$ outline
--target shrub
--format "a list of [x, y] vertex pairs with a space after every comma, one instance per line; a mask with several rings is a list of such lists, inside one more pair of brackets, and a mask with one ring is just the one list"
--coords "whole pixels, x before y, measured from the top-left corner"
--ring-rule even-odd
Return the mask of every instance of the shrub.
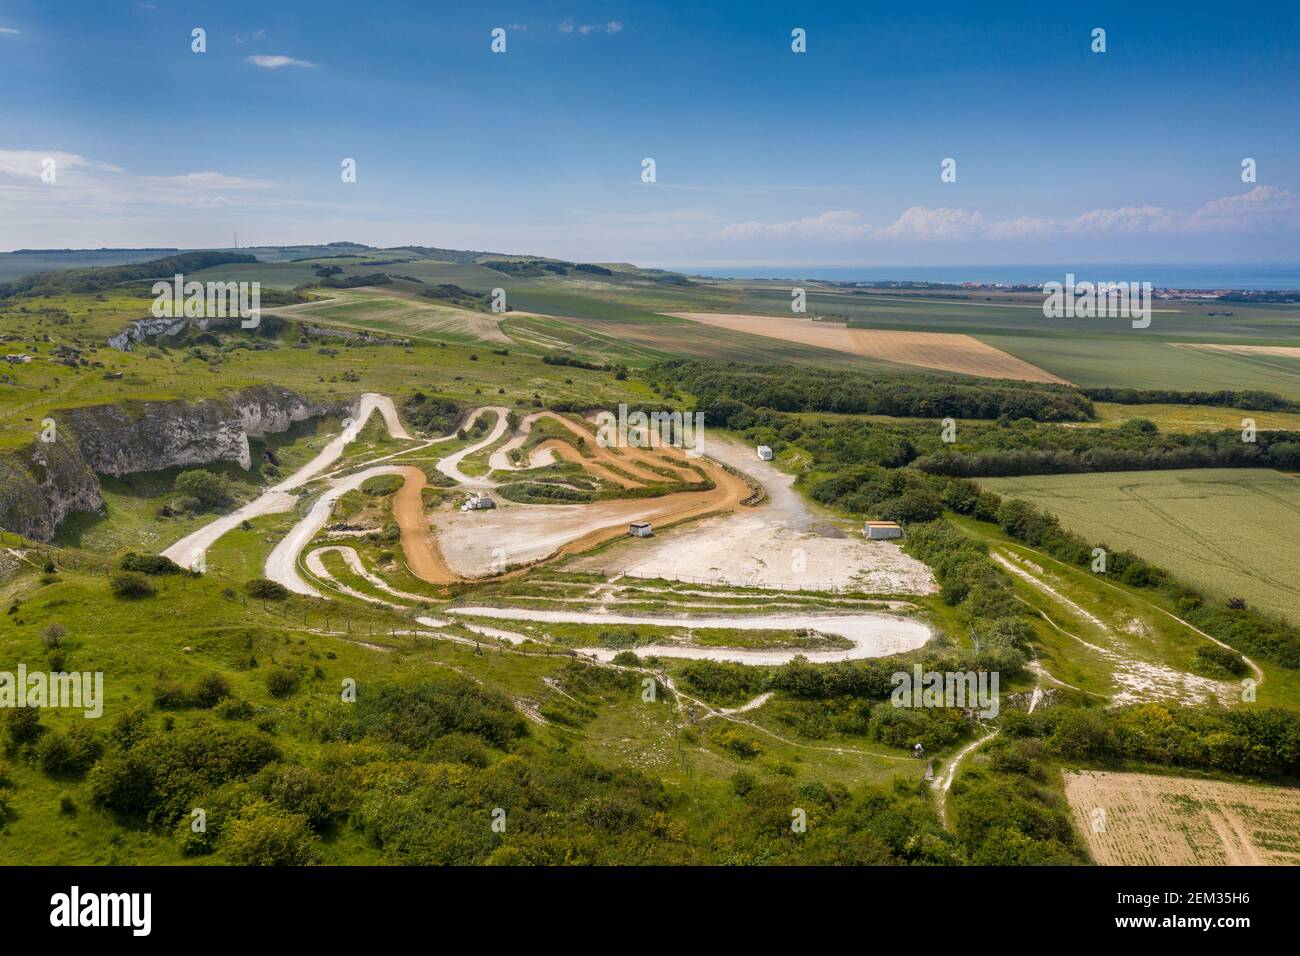
[[121, 560], [119, 566], [122, 570], [142, 573], [148, 575], [172, 575], [184, 573], [184, 569], [167, 557], [161, 555], [127, 552]]
[[1246, 674], [1249, 669], [1243, 658], [1231, 650], [1214, 645], [1205, 645], [1197, 649], [1195, 656], [1196, 664], [1199, 670], [1212, 676], [1240, 676]]
[[219, 717], [226, 720], [247, 720], [253, 716], [254, 708], [249, 702], [233, 698], [228, 698], [220, 702], [213, 711]]
[[298, 688], [300, 678], [298, 672], [287, 665], [274, 668], [268, 671], [266, 675], [266, 682], [269, 693], [274, 697], [281, 698], [289, 696]]
[[175, 479], [174, 490], [179, 497], [196, 499], [203, 508], [218, 508], [229, 504], [234, 498], [229, 481], [221, 475], [200, 469], [182, 471]]
[[221, 701], [231, 696], [231, 690], [228, 680], [221, 674], [214, 672], [204, 676], [199, 679], [190, 695], [193, 706], [204, 708], [212, 708]]
[[360, 487], [361, 492], [373, 497], [380, 497], [392, 494], [398, 491], [404, 485], [404, 478], [399, 475], [377, 475], [366, 480]]
[[228, 680], [223, 675], [214, 672], [200, 678], [192, 688], [185, 688], [176, 681], [161, 680], [154, 686], [153, 695], [155, 706], [161, 709], [174, 709], [191, 707], [207, 709], [213, 707], [232, 694]]
[[125, 571], [111, 573], [109, 580], [110, 588], [115, 596], [126, 599], [138, 599], [152, 596], [156, 593], [154, 587], [144, 575], [137, 572]]
[[37, 759], [43, 771], [50, 775], [80, 774], [86, 772], [102, 753], [102, 745], [98, 738], [79, 723], [65, 733], [51, 733], [43, 735], [36, 748]]
[[439, 738], [454, 732], [471, 734], [494, 746], [506, 748], [527, 734], [527, 725], [508, 697], [480, 686], [462, 677], [439, 675], [408, 684], [384, 684], [363, 693], [341, 716], [338, 736], [351, 740], [372, 736], [418, 750], [428, 749]]
[[124, 819], [169, 825], [194, 806], [192, 801], [230, 781], [247, 778], [281, 756], [269, 738], [230, 726], [202, 723], [169, 733], [157, 733], [140, 738], [130, 750], [105, 755], [90, 771], [86, 779], [92, 803]]
[[255, 578], [246, 583], [245, 589], [249, 596], [259, 599], [278, 601], [286, 599], [289, 593], [285, 587], [277, 582], [271, 581], [265, 578]]
[[40, 724], [40, 714], [38, 709], [27, 707], [17, 707], [6, 710], [4, 714], [5, 727], [8, 738], [13, 745], [19, 745], [32, 742], [38, 738], [44, 729]]
[[66, 627], [59, 623], [51, 623], [43, 629], [40, 636], [43, 644], [49, 648], [56, 648], [61, 644], [63, 639], [66, 634]]
[[246, 807], [227, 827], [222, 843], [225, 854], [231, 863], [244, 866], [300, 866], [316, 862], [315, 839], [304, 815], [288, 813], [265, 802], [257, 802]]

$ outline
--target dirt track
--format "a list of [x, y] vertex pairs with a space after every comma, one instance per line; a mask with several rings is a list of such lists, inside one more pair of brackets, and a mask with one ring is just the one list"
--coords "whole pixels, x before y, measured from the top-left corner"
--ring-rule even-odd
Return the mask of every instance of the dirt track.
[[457, 579], [448, 566], [430, 531], [429, 522], [424, 510], [422, 492], [427, 483], [423, 470], [413, 466], [404, 466], [398, 471], [404, 478], [404, 483], [394, 497], [393, 507], [395, 520], [399, 527], [401, 544], [408, 567], [415, 576], [430, 583], [439, 584], [451, 583]]
[[346, 445], [353, 441], [374, 411], [380, 411], [391, 437], [406, 440], [412, 438], [401, 422], [391, 398], [375, 393], [362, 394], [351, 423], [309, 462], [291, 475], [239, 509], [204, 526], [169, 547], [162, 555], [187, 567], [225, 534], [245, 521], [262, 515], [290, 511], [298, 499], [289, 493], [310, 481], [340, 458]]

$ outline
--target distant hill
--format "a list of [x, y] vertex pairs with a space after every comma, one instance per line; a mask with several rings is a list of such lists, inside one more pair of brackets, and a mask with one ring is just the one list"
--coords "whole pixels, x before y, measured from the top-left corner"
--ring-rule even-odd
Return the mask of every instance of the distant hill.
[[68, 293], [93, 293], [102, 291], [124, 283], [169, 277], [175, 274], [196, 271], [216, 265], [231, 263], [257, 263], [256, 257], [250, 254], [220, 251], [199, 251], [179, 254], [137, 262], [66, 269], [30, 274], [0, 286], [0, 297], [52, 295]]
[[[358, 257], [367, 268], [416, 260], [426, 260], [470, 266], [481, 266], [515, 278], [576, 275], [590, 277], [624, 277], [678, 285], [691, 285], [685, 275], [656, 269], [643, 269], [629, 263], [594, 264], [544, 257], [414, 245], [381, 248], [345, 241], [314, 245], [260, 246], [199, 250], [159, 249], [34, 250], [26, 249], [0, 254], [0, 294], [38, 294], [62, 291], [94, 291], [137, 278], [167, 274], [166, 267], [146, 274], [137, 270], [115, 271], [116, 268], [180, 258], [193, 271], [212, 265], [231, 263], [297, 263]], [[59, 280], [48, 279], [34, 284], [30, 277], [53, 273], [65, 273]]]

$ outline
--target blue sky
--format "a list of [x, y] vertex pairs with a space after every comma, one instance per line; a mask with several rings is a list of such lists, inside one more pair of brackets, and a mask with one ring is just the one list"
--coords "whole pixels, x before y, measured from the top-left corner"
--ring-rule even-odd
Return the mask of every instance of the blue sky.
[[[1097, 4], [871, 4], [683, 3], [315, 3], [19, 2], [0, 3], [0, 247], [229, 245], [355, 240], [380, 245], [415, 243], [673, 266], [958, 264], [1044, 262], [1294, 262], [1300, 259], [1300, 49], [1297, 5]], [[790, 30], [807, 30], [807, 53], [791, 52]], [[506, 53], [489, 50], [493, 27], [506, 28]], [[1106, 29], [1106, 53], [1090, 52], [1092, 28]], [[207, 53], [190, 52], [194, 27], [206, 29]], [[357, 161], [357, 182], [341, 183], [340, 161]], [[940, 182], [940, 162], [956, 159], [957, 181]], [[656, 160], [656, 183], [640, 182], [644, 157]], [[1257, 182], [1240, 179], [1245, 156], [1257, 160]], [[56, 160], [56, 183], [39, 179], [45, 158]]]

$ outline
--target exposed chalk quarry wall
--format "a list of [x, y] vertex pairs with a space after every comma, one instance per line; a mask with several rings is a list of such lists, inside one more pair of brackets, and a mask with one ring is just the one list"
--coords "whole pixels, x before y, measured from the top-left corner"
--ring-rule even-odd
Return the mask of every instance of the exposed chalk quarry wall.
[[282, 432], [296, 423], [324, 414], [341, 414], [347, 410], [344, 404], [313, 402], [277, 385], [249, 387], [221, 397], [199, 401], [152, 401], [78, 407], [55, 412], [56, 442], [37, 441], [0, 457], [0, 527], [43, 542], [51, 539], [60, 523], [72, 512], [98, 509], [103, 504], [97, 474], [119, 476], [177, 466], [195, 466], [227, 461], [251, 468], [249, 438]]

